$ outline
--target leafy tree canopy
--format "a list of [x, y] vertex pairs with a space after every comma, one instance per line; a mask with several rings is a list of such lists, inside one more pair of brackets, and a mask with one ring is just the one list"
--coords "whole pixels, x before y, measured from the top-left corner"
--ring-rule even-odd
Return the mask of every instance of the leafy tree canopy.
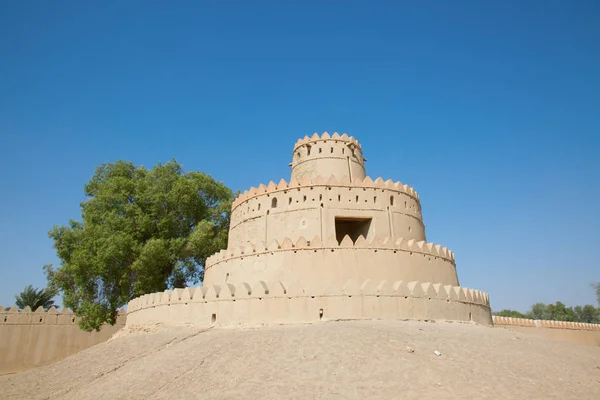
[[41, 307], [46, 310], [54, 305], [53, 297], [57, 294], [54, 290], [47, 288], [41, 289], [33, 288], [32, 285], [27, 285], [21, 293], [15, 296], [15, 305], [21, 310], [28, 306], [34, 311]]
[[505, 317], [520, 318], [527, 318], [527, 316], [517, 311], [505, 309], [498, 312], [494, 312], [494, 315], [499, 316]]
[[62, 265], [57, 270], [50, 265], [44, 267], [50, 286], [62, 292], [63, 304], [81, 317], [80, 328], [87, 330], [97, 329], [106, 322], [114, 325], [118, 309], [134, 297], [175, 287], [183, 287], [188, 283], [197, 283], [203, 279], [205, 261], [208, 256], [226, 247], [233, 192], [226, 186], [201, 172], [184, 172], [180, 164], [173, 160], [164, 165], [159, 164], [150, 170], [122, 161], [100, 165], [84, 189], [87, 200], [81, 204], [82, 222], [71, 220], [68, 226], [55, 226], [49, 233]]

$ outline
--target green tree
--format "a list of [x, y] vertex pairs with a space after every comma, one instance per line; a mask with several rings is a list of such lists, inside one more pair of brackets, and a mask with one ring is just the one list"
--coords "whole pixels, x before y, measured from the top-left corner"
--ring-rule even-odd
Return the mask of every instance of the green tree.
[[547, 309], [549, 314], [548, 319], [558, 321], [568, 321], [573, 322], [577, 319], [574, 311], [571, 307], [567, 308], [562, 302], [557, 301], [555, 304], [548, 304]]
[[159, 164], [150, 170], [122, 161], [100, 165], [84, 188], [87, 200], [81, 203], [82, 221], [70, 221], [68, 226], [56, 226], [49, 233], [62, 265], [57, 270], [50, 265], [44, 267], [50, 286], [61, 291], [64, 305], [81, 317], [80, 327], [85, 330], [99, 329], [104, 322], [114, 324], [119, 308], [136, 296], [175, 287], [183, 287], [188, 283], [198, 283], [203, 279], [205, 259], [226, 246], [233, 193], [230, 189], [206, 174], [198, 172], [185, 172], [175, 160], [163, 165]]
[[495, 312], [494, 315], [499, 316], [505, 317], [522, 318], [526, 318], [528, 317], [524, 314], [519, 312], [519, 311], [505, 309], [498, 312]]
[[533, 305], [532, 304], [531, 310], [527, 313], [527, 317], [532, 319], [543, 320], [548, 320], [550, 315], [549, 314], [546, 304], [542, 303], [537, 303]]
[[47, 288], [41, 289], [33, 288], [32, 285], [27, 285], [21, 293], [15, 296], [15, 303], [20, 310], [22, 310], [26, 307], [29, 306], [32, 311], [34, 311], [41, 307], [46, 310], [54, 305], [53, 297], [57, 294], [53, 289]]
[[586, 305], [582, 307], [578, 306], [574, 307], [574, 310], [577, 317], [576, 320], [577, 322], [592, 323], [597, 323], [596, 318], [598, 311], [594, 306], [590, 305]]

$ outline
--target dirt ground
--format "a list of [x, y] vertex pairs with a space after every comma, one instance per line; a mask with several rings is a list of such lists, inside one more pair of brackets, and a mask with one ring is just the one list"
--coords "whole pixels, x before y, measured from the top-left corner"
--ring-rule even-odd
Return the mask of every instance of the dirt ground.
[[119, 332], [117, 337], [48, 366], [15, 374], [0, 376], [0, 399], [250, 399], [472, 399], [600, 399], [600, 348], [560, 342], [502, 329], [463, 324], [415, 322], [363, 321], [359, 322], [326, 322], [317, 324], [238, 329], [155, 328], [147, 332]]

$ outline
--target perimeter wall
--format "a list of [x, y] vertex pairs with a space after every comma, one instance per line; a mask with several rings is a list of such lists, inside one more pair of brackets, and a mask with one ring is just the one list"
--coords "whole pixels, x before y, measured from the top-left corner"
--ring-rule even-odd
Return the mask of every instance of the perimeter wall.
[[15, 306], [9, 310], [0, 312], [0, 374], [10, 373], [50, 364], [65, 358], [73, 354], [107, 340], [115, 333], [125, 325], [126, 317], [125, 313], [120, 314], [115, 325], [104, 325], [99, 332], [94, 331], [88, 332], [81, 330], [78, 325], [79, 319], [70, 311], [58, 313], [53, 306], [46, 312], [40, 308], [33, 313], [27, 306], [24, 311], [19, 311]]
[[550, 339], [574, 343], [584, 345], [600, 347], [600, 324], [580, 323], [576, 322], [537, 320], [493, 316], [494, 327], [505, 328], [510, 330], [529, 334]]

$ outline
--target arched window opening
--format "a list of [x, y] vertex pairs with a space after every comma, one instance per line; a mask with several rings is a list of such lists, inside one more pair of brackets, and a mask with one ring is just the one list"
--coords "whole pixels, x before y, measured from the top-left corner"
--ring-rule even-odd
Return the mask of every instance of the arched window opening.
[[271, 207], [273, 208], [277, 208], [277, 198], [273, 198], [271, 203]]
[[311, 145], [307, 145], [307, 156], [310, 156], [311, 150]]
[[392, 196], [390, 196], [390, 205], [393, 206], [394, 204], [394, 197]]

